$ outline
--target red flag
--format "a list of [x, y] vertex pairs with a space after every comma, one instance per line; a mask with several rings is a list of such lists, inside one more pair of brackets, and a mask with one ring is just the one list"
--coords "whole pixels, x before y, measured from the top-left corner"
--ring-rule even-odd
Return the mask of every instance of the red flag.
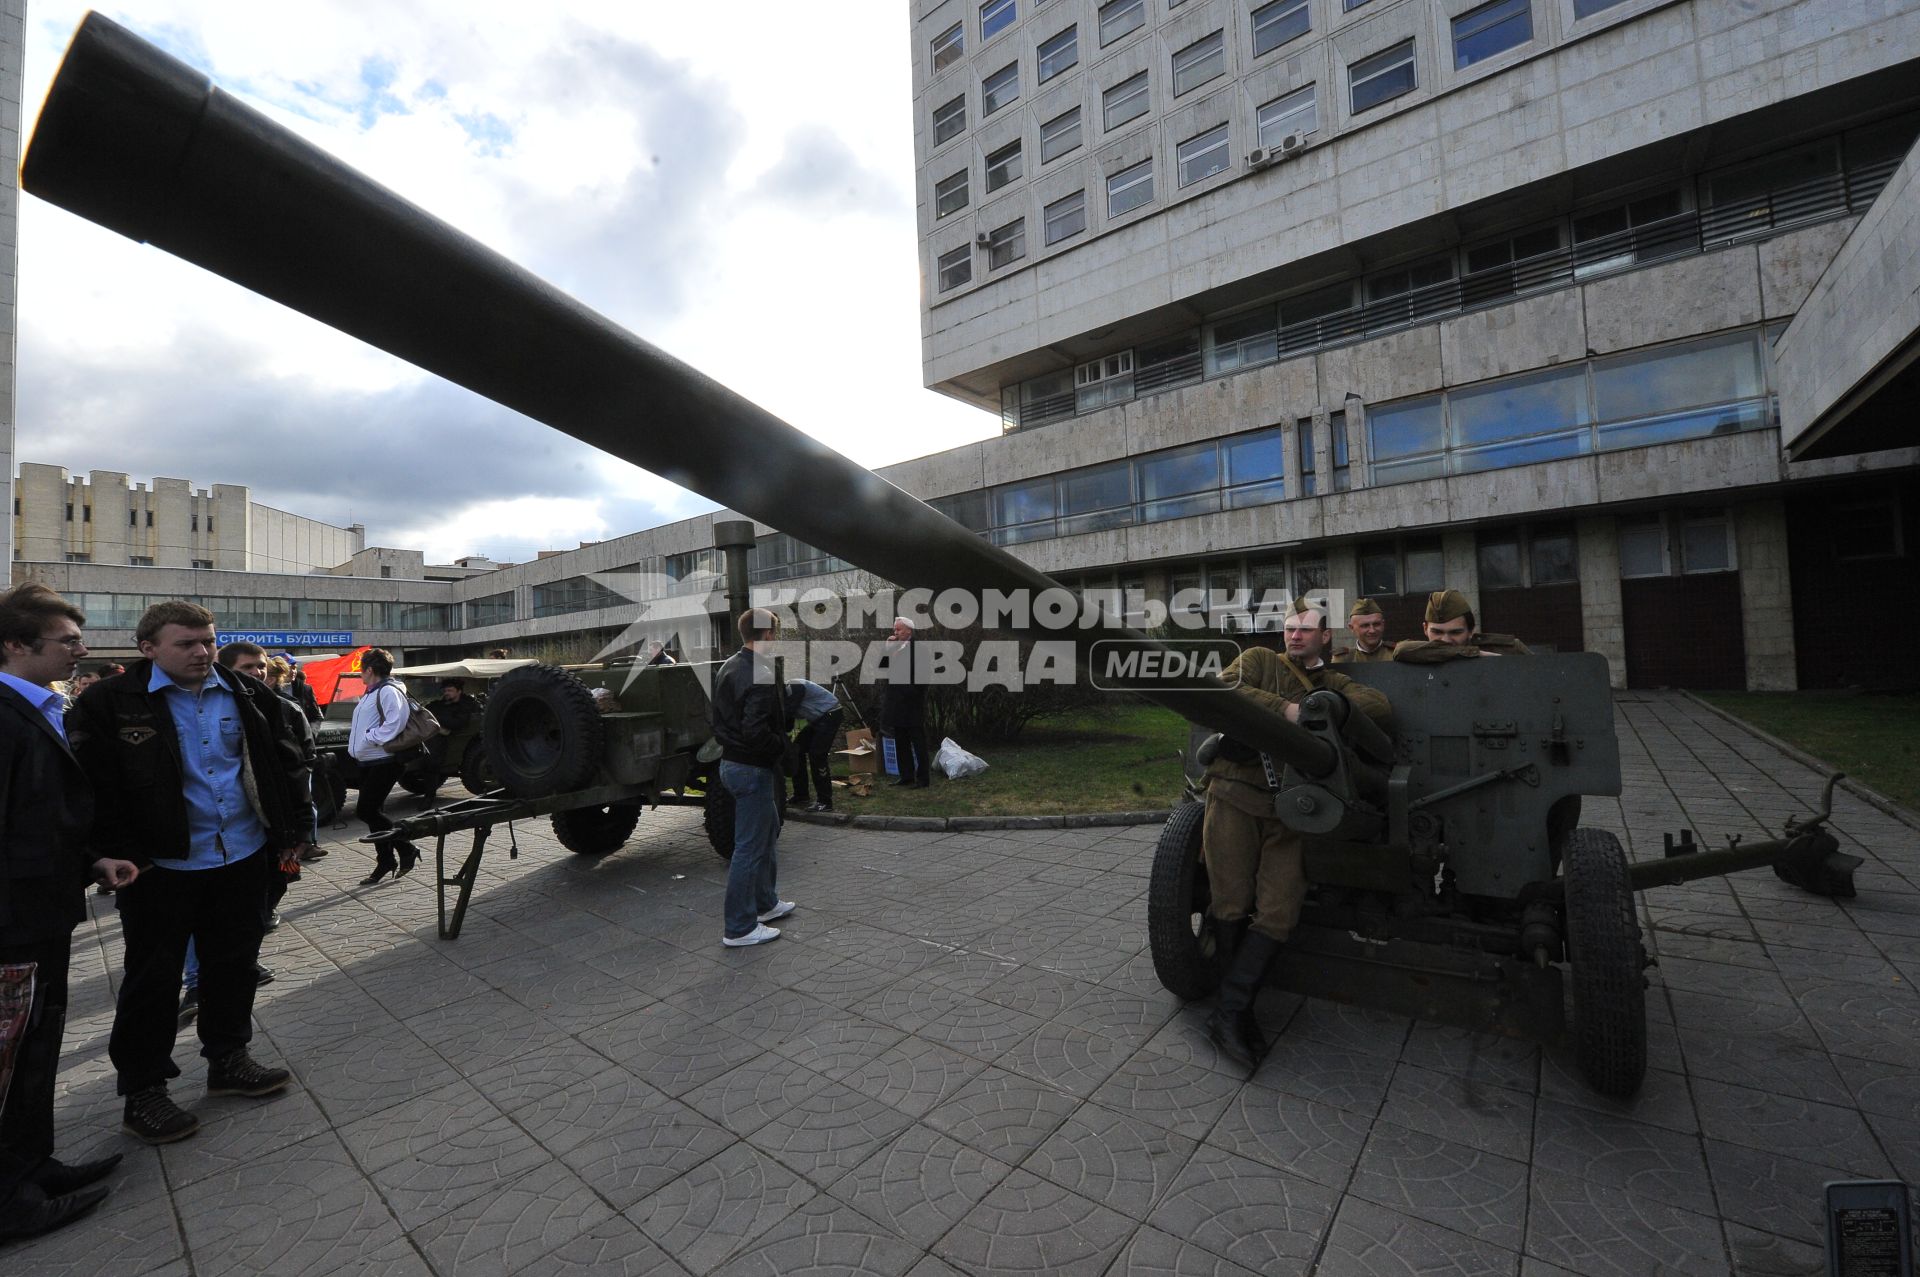
[[[359, 673], [362, 655], [370, 648], [362, 646], [340, 656], [304, 664], [300, 669], [314, 693], [317, 703], [323, 707], [329, 705], [335, 698], [342, 675]], [[349, 684], [347, 699], [355, 699], [359, 694], [357, 680]]]

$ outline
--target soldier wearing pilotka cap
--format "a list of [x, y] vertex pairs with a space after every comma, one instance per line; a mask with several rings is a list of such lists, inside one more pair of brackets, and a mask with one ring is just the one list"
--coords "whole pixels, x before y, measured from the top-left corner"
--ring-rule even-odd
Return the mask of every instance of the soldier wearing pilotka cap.
[[1473, 611], [1464, 594], [1456, 589], [1445, 589], [1431, 593], [1426, 609], [1423, 627], [1426, 639], [1403, 641], [1395, 646], [1393, 659], [1400, 662], [1433, 663], [1479, 656], [1530, 655], [1530, 650], [1516, 636], [1479, 632]]
[[1393, 645], [1385, 641], [1385, 616], [1378, 604], [1370, 598], [1359, 598], [1349, 611], [1348, 627], [1355, 639], [1354, 646], [1339, 648], [1331, 658], [1334, 663], [1363, 663], [1392, 661], [1393, 657]]

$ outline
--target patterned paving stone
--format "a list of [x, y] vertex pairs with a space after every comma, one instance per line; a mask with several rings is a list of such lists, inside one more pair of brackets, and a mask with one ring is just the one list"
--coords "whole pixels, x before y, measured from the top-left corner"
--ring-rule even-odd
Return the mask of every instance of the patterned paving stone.
[[1318, 1249], [1338, 1201], [1338, 1193], [1303, 1178], [1205, 1145], [1196, 1151], [1147, 1221], [1150, 1225], [1255, 1271], [1277, 1271], [1309, 1261]]
[[1092, 1093], [1091, 1099], [1108, 1108], [1127, 1112], [1170, 1131], [1195, 1139], [1206, 1134], [1243, 1085], [1238, 1079], [1194, 1063], [1149, 1049], [1136, 1052]]
[[418, 1095], [397, 1106], [340, 1127], [338, 1134], [357, 1160], [366, 1170], [379, 1170], [416, 1156], [442, 1143], [448, 1137], [500, 1119], [500, 1111], [474, 1085], [461, 1081]]
[[513, 1111], [509, 1116], [547, 1149], [556, 1154], [571, 1151], [598, 1134], [616, 1126], [624, 1113], [665, 1102], [665, 1094], [614, 1065], [605, 1065], [593, 1077], [558, 1091], [547, 1091]]
[[1014, 1170], [1010, 1165], [984, 1155], [928, 1127], [915, 1124], [832, 1184], [831, 1194], [903, 1238], [923, 1248], [933, 1244]]
[[358, 1261], [368, 1262], [403, 1237], [399, 1226], [371, 1182], [362, 1177], [336, 1139], [323, 1135], [264, 1156], [241, 1168], [185, 1187], [175, 1194], [196, 1272], [213, 1277], [274, 1272], [330, 1272]]
[[909, 1036], [886, 1051], [835, 1079], [912, 1117], [920, 1117], [988, 1067], [982, 1060]]
[[[950, 1011], [976, 1001], [962, 990], [937, 982], [936, 975], [941, 967], [937, 964], [916, 974], [896, 981], [859, 1002], [852, 1009], [871, 1020], [912, 1033]], [[991, 964], [995, 972], [993, 980], [1005, 973], [997, 964]]]
[[378, 1035], [355, 1035], [307, 1049], [286, 1061], [302, 1088], [336, 1121], [347, 1121], [395, 1106], [412, 1097], [461, 1080], [457, 1068], [405, 1028]]
[[1333, 1187], [1344, 1187], [1358, 1161], [1372, 1124], [1370, 1120], [1342, 1109], [1303, 1100], [1251, 1083], [1238, 1091], [1216, 1125], [1205, 1135], [1208, 1144]]
[[1392, 1060], [1398, 1058], [1414, 1025], [1410, 1018], [1376, 1010], [1310, 998], [1305, 1001], [1283, 1030], [1286, 1038], [1305, 1037], [1345, 1049], [1383, 1057]]
[[1400, 1056], [1403, 1062], [1529, 1093], [1537, 1088], [1540, 1051], [1536, 1045], [1522, 1040], [1489, 1033], [1478, 1033], [1455, 1027], [1415, 1022]]
[[[167, 1183], [179, 1187], [247, 1164], [262, 1155], [326, 1132], [329, 1123], [310, 1096], [295, 1089], [265, 1102], [244, 1099], [230, 1108], [212, 1108], [221, 1101], [209, 1101], [197, 1111], [203, 1124], [192, 1139], [154, 1149], [150, 1156], [165, 1163]], [[99, 1152], [120, 1151], [129, 1141], [116, 1139], [114, 1149]], [[78, 1160], [73, 1149], [64, 1150], [64, 1160]]]
[[1195, 1141], [1172, 1133], [1132, 1115], [1087, 1103], [1076, 1110], [1043, 1144], [1025, 1159], [1021, 1166], [1088, 1199], [1142, 1221], [1161, 1200], [1197, 1146]]
[[499, 1116], [476, 1125], [452, 1128], [441, 1139], [410, 1148], [406, 1157], [367, 1172], [401, 1221], [411, 1230], [550, 1160], [550, 1155], [508, 1118]]
[[1135, 1227], [1126, 1217], [1028, 1172], [1015, 1171], [964, 1217], [937, 1245], [934, 1253], [963, 1272], [1006, 1274], [1059, 1274], [1063, 1277], [1093, 1277], [1104, 1272]]
[[515, 1277], [687, 1277], [687, 1271], [623, 1217], [617, 1215], [521, 1268]]
[[1274, 1043], [1253, 1078], [1261, 1084], [1303, 1098], [1370, 1115], [1377, 1113], [1389, 1088], [1396, 1065], [1391, 1057], [1333, 1046], [1310, 1038], [1288, 1034]]
[[797, 1175], [746, 1143], [736, 1142], [709, 1160], [689, 1170], [623, 1213], [687, 1269], [701, 1274], [717, 1266], [814, 1196], [814, 1189]]
[[501, 1110], [510, 1114], [581, 1084], [590, 1083], [616, 1068], [606, 1058], [575, 1039], [568, 1039], [544, 1045], [525, 1054], [470, 1075], [473, 1085]]
[[1796, 997], [1824, 1045], [1835, 1054], [1896, 1064], [1910, 1063], [1914, 1056], [1909, 1044], [1920, 1040], [1920, 995], [1904, 985], [1879, 987], [1840, 982], [1827, 982], [1803, 987]]
[[1885, 1177], [1893, 1171], [1865, 1119], [1853, 1109], [1741, 1088], [1701, 1079], [1693, 1085], [1704, 1133], [1711, 1138], [1809, 1161], [1822, 1161], [1849, 1168], [1860, 1177]]
[[901, 1277], [922, 1258], [922, 1252], [850, 1207], [826, 1197], [817, 1197], [789, 1215], [717, 1272], [723, 1277]]
[[1430, 1070], [1402, 1062], [1395, 1072], [1380, 1116], [1401, 1125], [1515, 1159], [1526, 1160], [1532, 1143], [1534, 1102], [1532, 1094], [1461, 1075]]
[[1150, 1227], [1143, 1227], [1138, 1230], [1109, 1270], [1109, 1277], [1250, 1277], [1251, 1271], [1187, 1241]]
[[1824, 1246], [1814, 1246], [1736, 1224], [1728, 1224], [1725, 1230], [1734, 1270], [1741, 1277], [1826, 1277], [1829, 1270]]
[[785, 1043], [837, 1014], [837, 1009], [829, 1003], [789, 989], [777, 988], [765, 996], [713, 1021], [716, 1027], [770, 1049]]
[[998, 1068], [988, 1068], [930, 1110], [922, 1118], [925, 1124], [982, 1152], [1015, 1165], [1057, 1129], [1078, 1104], [1074, 1098], [1044, 1084]]
[[587, 1041], [634, 1074], [668, 1095], [681, 1096], [762, 1053], [762, 1046], [711, 1024], [693, 1027], [653, 1041], [604, 1044], [589, 1034]]
[[1653, 1273], [1698, 1277], [1723, 1277], [1730, 1272], [1717, 1220], [1588, 1180], [1541, 1171], [1533, 1174], [1526, 1230], [1526, 1253], [1590, 1277], [1623, 1277]]
[[1720, 1215], [1729, 1220], [1812, 1244], [1824, 1244], [1823, 1186], [1827, 1181], [1860, 1178], [1843, 1168], [1709, 1139], [1704, 1144]]
[[1108, 1037], [1055, 1022], [1045, 1022], [998, 1057], [996, 1065], [1083, 1098], [1092, 1093], [1133, 1053], [1134, 1047]]
[[756, 1126], [749, 1139], [757, 1147], [820, 1185], [828, 1185], [874, 1152], [913, 1121], [907, 1115], [843, 1085], [821, 1079], [801, 1097], [770, 1112], [769, 1120]]
[[0, 1271], [30, 1277], [92, 1277], [101, 1272], [103, 1255], [126, 1263], [127, 1277], [159, 1271], [187, 1273], [184, 1264], [185, 1247], [172, 1203], [161, 1190], [138, 1197], [115, 1190], [105, 1203], [82, 1223], [34, 1239], [0, 1244]]
[[963, 998], [913, 1030], [915, 1036], [990, 1062], [1029, 1035], [1042, 1023], [1039, 1019], [979, 998]]
[[577, 1177], [558, 1162], [550, 1161], [415, 1229], [412, 1236], [439, 1271], [475, 1277], [506, 1277], [593, 1227], [614, 1218], [614, 1212]]
[[765, 1052], [684, 1096], [684, 1103], [742, 1137], [750, 1135], [779, 1113], [805, 1101], [806, 1097], [823, 1085], [826, 1079], [777, 1052]]
[[1455, 1231], [1482, 1238], [1505, 1249], [1519, 1250], [1527, 1216], [1527, 1165], [1382, 1121], [1375, 1124], [1356, 1169], [1350, 1191], [1357, 1196]]
[[1067, 1008], [1094, 991], [1098, 986], [1072, 976], [1036, 967], [1019, 967], [979, 991], [977, 996], [1013, 1010], [1038, 1017], [1044, 1021], [1056, 1021]]
[[1542, 1053], [1539, 1094], [1541, 1098], [1689, 1133], [1698, 1133], [1699, 1125], [1687, 1074], [1650, 1068], [1637, 1095], [1624, 1100], [1595, 1093], [1568, 1051], [1563, 1047]]
[[780, 1054], [830, 1079], [836, 1080], [878, 1058], [907, 1037], [904, 1031], [850, 1012], [840, 1012], [829, 1007], [801, 1026], [786, 1040], [774, 1048]]
[[616, 1209], [624, 1210], [734, 1142], [734, 1137], [723, 1128], [681, 1104], [669, 1100], [621, 1113], [618, 1125], [561, 1154], [561, 1159]]
[[1355, 1198], [1348, 1198], [1341, 1204], [1316, 1273], [1320, 1277], [1507, 1277], [1517, 1272], [1521, 1256], [1474, 1237], [1460, 1234]]
[[1532, 1157], [1536, 1168], [1589, 1179], [1648, 1198], [1709, 1215], [1715, 1211], [1697, 1138], [1617, 1116], [1543, 1100], [1538, 1107]]

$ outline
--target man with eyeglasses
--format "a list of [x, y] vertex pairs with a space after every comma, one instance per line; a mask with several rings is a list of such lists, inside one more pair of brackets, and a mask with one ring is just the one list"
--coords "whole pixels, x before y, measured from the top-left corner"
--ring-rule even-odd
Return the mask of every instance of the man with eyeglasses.
[[93, 812], [92, 788], [67, 743], [65, 698], [52, 686], [70, 677], [87, 651], [82, 632], [85, 616], [42, 583], [26, 583], [0, 595], [0, 1021], [25, 1017], [17, 1037], [0, 1051], [0, 1240], [38, 1235], [69, 1223], [91, 1211], [108, 1193], [102, 1181], [122, 1159], [120, 1154], [72, 1166], [54, 1159], [54, 1087], [66, 1016], [72, 929], [85, 917], [85, 893], [89, 877], [109, 887], [126, 886], [136, 876], [133, 864], [117, 859], [96, 859], [87, 852], [86, 836]]
[[[1201, 747], [1207, 763], [1202, 848], [1210, 888], [1209, 923], [1215, 935], [1223, 973], [1214, 1011], [1207, 1021], [1208, 1037], [1224, 1057], [1253, 1073], [1268, 1047], [1252, 1006], [1270, 963], [1298, 921], [1306, 896], [1302, 838], [1278, 819], [1274, 806], [1281, 766], [1253, 748], [1225, 737]], [[1297, 596], [1284, 623], [1284, 653], [1251, 645], [1222, 673], [1224, 683], [1263, 708], [1298, 722], [1300, 703], [1312, 692], [1331, 689], [1384, 728], [1391, 710], [1385, 695], [1334, 670], [1324, 658], [1332, 636], [1325, 603]]]

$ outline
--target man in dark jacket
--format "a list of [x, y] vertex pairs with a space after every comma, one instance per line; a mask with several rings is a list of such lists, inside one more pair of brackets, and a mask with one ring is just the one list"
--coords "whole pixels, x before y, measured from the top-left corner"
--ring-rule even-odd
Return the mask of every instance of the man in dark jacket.
[[91, 1211], [108, 1192], [98, 1181], [113, 1170], [121, 1155], [70, 1166], [54, 1159], [54, 1095], [65, 1019], [72, 930], [84, 917], [88, 876], [114, 888], [134, 879], [135, 866], [117, 859], [96, 860], [87, 852], [87, 832], [93, 809], [92, 790], [66, 742], [64, 697], [50, 686], [70, 676], [87, 649], [81, 636], [84, 614], [42, 584], [27, 583], [0, 595], [0, 964], [20, 976], [32, 966], [32, 993], [24, 1032], [16, 1046], [10, 1086], [0, 1073], [0, 1239], [32, 1236], [61, 1226]]
[[919, 680], [915, 666], [914, 625], [908, 617], [896, 617], [886, 649], [886, 682], [882, 690], [882, 721], [888, 733], [894, 740], [898, 773], [897, 786], [929, 788], [931, 762], [926, 721], [927, 685]]
[[150, 1144], [191, 1136], [199, 1121], [170, 1100], [166, 1083], [180, 1072], [172, 1060], [183, 959], [191, 938], [200, 964], [198, 1031], [208, 1066], [208, 1095], [264, 1096], [285, 1089], [290, 1073], [258, 1064], [249, 1053], [256, 964], [264, 928], [260, 906], [271, 875], [297, 860], [310, 835], [305, 794], [312, 756], [290, 718], [297, 710], [262, 684], [217, 667], [213, 614], [193, 603], [154, 604], [142, 617], [135, 632], [144, 659], [89, 690], [75, 706], [69, 735], [97, 796], [92, 842], [96, 855], [130, 860], [142, 870], [136, 883], [119, 897], [126, 965], [109, 1050], [125, 1101], [124, 1128]]
[[744, 646], [724, 663], [713, 679], [711, 719], [715, 739], [721, 747], [720, 782], [734, 802], [734, 845], [725, 900], [723, 944], [733, 948], [777, 940], [781, 930], [765, 924], [793, 913], [795, 904], [778, 898], [776, 850], [784, 785], [779, 769], [786, 752], [789, 725], [781, 682], [773, 661], [758, 649], [774, 640], [778, 620], [769, 610], [756, 608], [742, 613], [737, 623]]

